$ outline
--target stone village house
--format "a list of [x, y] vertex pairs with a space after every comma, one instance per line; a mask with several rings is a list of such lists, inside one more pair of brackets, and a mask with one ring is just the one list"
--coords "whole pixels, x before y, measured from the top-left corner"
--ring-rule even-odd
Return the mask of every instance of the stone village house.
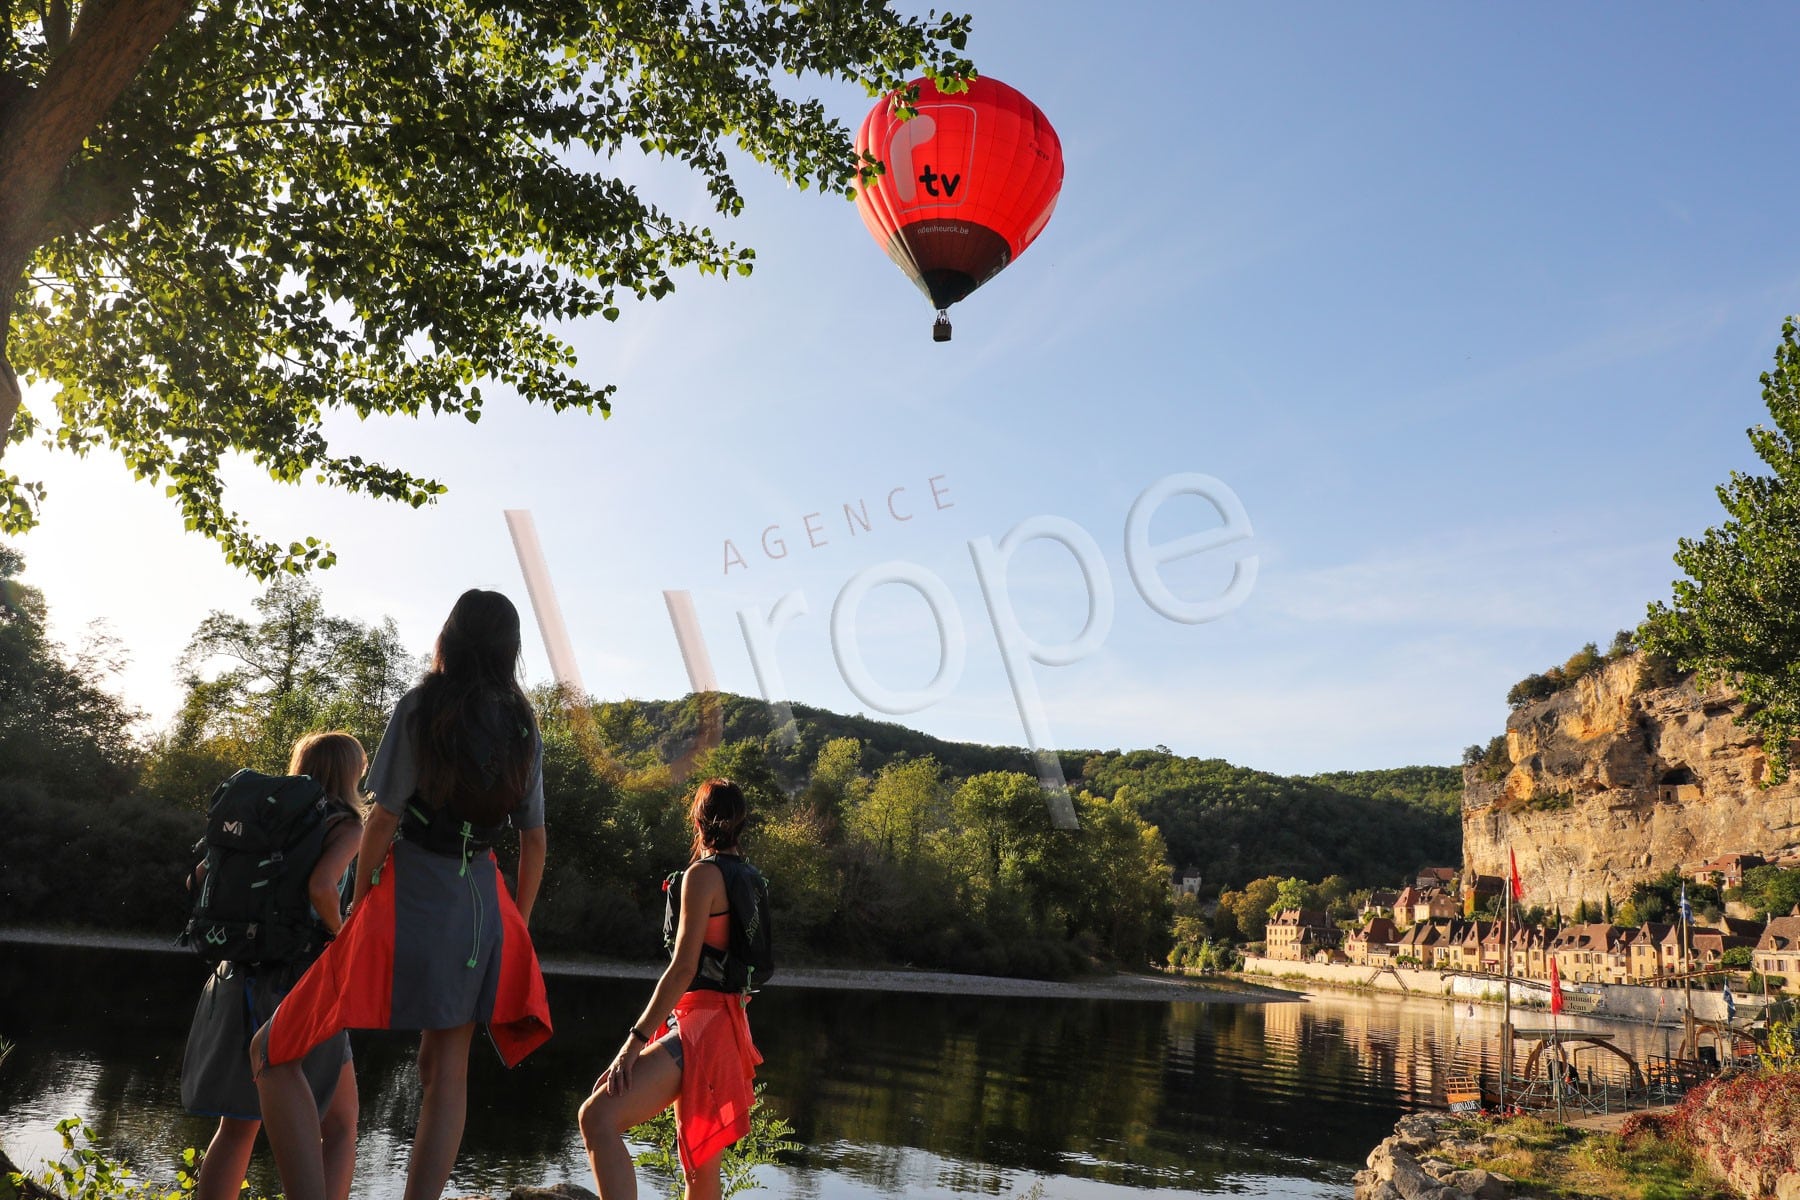
[[1319, 952], [1337, 949], [1341, 934], [1327, 912], [1314, 910], [1284, 909], [1270, 920], [1266, 928], [1266, 953], [1270, 958], [1294, 961], [1311, 961]]
[[1765, 976], [1779, 976], [1785, 980], [1783, 991], [1800, 991], [1800, 905], [1790, 915], [1772, 918], [1767, 924], [1753, 951], [1753, 963], [1756, 970]]
[[1349, 933], [1345, 940], [1345, 952], [1352, 963], [1363, 965], [1392, 965], [1400, 935], [1393, 921], [1385, 916], [1374, 916], [1362, 927]]

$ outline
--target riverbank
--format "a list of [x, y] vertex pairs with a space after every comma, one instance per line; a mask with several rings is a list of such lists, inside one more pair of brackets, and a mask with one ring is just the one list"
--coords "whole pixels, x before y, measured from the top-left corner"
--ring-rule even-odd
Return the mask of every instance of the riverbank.
[[[974, 975], [912, 969], [808, 966], [782, 968], [773, 989], [814, 988], [992, 997], [1052, 998], [1218, 1004], [1254, 1004], [1302, 1000], [1302, 992], [1247, 980], [1127, 973], [1093, 976], [1057, 981]], [[14, 929], [0, 929], [0, 944], [11, 943], [169, 953], [191, 957], [191, 952], [159, 936], [80, 930]], [[662, 964], [552, 955], [540, 962], [546, 975], [654, 981], [661, 974]]]
[[[1502, 1006], [1502, 984], [1498, 978], [1404, 967], [1379, 967], [1312, 963], [1247, 956], [1243, 972], [1232, 977], [1248, 983], [1266, 980], [1270, 986], [1353, 992], [1394, 992], [1421, 997]], [[1628, 985], [1583, 983], [1566, 985], [1570, 1013], [1604, 1019], [1653, 1025], [1678, 1025], [1689, 1003], [1695, 1016], [1704, 1021], [1724, 1022], [1728, 1016], [1722, 992]], [[1544, 983], [1516, 978], [1512, 982], [1512, 1002], [1515, 1010], [1545, 1009], [1549, 998]], [[1746, 1021], [1760, 1011], [1760, 997], [1735, 996], [1737, 1019]]]
[[1624, 1200], [1660, 1200], [1665, 1197], [1701, 1200], [1732, 1197], [1731, 1187], [1685, 1145], [1649, 1132], [1607, 1132], [1557, 1125], [1530, 1117], [1505, 1120], [1436, 1113], [1412, 1113], [1398, 1121], [1394, 1133], [1370, 1154], [1366, 1168], [1355, 1176], [1355, 1200], [1506, 1200], [1518, 1196], [1593, 1196]]

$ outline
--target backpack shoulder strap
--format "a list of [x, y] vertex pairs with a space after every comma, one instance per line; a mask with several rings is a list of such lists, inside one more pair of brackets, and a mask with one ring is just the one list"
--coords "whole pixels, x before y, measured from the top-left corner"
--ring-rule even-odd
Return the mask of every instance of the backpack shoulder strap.
[[335, 796], [328, 796], [325, 821], [328, 832], [347, 821], [361, 822], [361, 814], [347, 802]]

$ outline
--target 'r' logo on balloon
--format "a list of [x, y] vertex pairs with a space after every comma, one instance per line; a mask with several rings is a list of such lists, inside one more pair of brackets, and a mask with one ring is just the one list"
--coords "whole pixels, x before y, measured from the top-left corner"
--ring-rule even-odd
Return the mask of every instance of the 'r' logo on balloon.
[[905, 203], [911, 204], [917, 201], [916, 183], [924, 181], [914, 175], [913, 149], [930, 141], [936, 134], [936, 123], [929, 114], [921, 113], [902, 124], [888, 145], [889, 162], [897, 190]]

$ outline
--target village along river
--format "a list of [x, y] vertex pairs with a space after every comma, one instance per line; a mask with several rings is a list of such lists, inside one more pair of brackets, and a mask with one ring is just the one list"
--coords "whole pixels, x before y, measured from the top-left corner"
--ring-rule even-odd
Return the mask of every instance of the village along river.
[[[1040, 1184], [1043, 1197], [1091, 1200], [1183, 1193], [1286, 1197], [1349, 1197], [1351, 1176], [1404, 1111], [1440, 1102], [1447, 1060], [1493, 1044], [1500, 1011], [1463, 1002], [1349, 994], [1259, 1004], [997, 997], [781, 987], [779, 978], [751, 1007], [769, 1105], [793, 1125], [800, 1152], [758, 1174], [768, 1198], [1021, 1196]], [[204, 968], [183, 955], [0, 943], [0, 1035], [19, 1047], [0, 1069], [0, 1144], [22, 1166], [57, 1153], [56, 1121], [83, 1116], [112, 1153], [165, 1180], [181, 1148], [206, 1144], [215, 1123], [181, 1111], [177, 1070]], [[474, 1047], [467, 1131], [449, 1196], [572, 1180], [591, 1187], [573, 1113], [649, 992], [647, 980], [553, 976], [548, 983], [557, 1036], [515, 1071], [505, 1071], [482, 1039]], [[417, 1093], [410, 1036], [353, 1034], [362, 1110], [356, 1197], [399, 1197]], [[1619, 1045], [1638, 1055], [1663, 1052], [1666, 1030], [1612, 1024]], [[258, 1193], [279, 1191], [260, 1142], [251, 1183]], [[1548, 1017], [1531, 1013], [1519, 1026], [1544, 1026]]]

